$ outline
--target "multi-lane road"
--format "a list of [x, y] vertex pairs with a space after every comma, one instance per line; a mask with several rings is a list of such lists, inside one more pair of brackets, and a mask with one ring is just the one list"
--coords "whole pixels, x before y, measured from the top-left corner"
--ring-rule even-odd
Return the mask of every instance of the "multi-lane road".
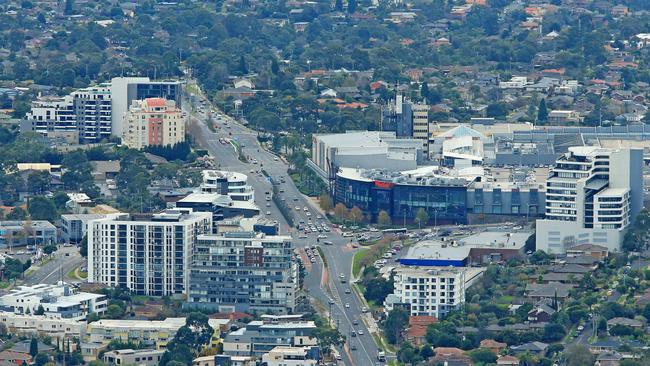
[[[279, 222], [281, 234], [292, 236], [296, 247], [301, 248], [318, 244], [323, 250], [328, 271], [324, 275], [321, 261], [312, 265], [305, 281], [307, 296], [313, 301], [318, 302], [317, 306], [325, 310], [332, 321], [347, 338], [346, 345], [339, 351], [345, 365], [376, 365], [378, 348], [369, 330], [375, 328], [370, 316], [363, 313], [364, 305], [350, 285], [352, 260], [355, 251], [350, 244], [350, 240], [344, 237], [336, 230], [324, 233], [309, 233], [306, 238], [296, 228], [289, 225], [274, 202], [266, 200], [267, 192], [272, 192], [272, 186], [268, 178], [260, 173], [262, 169], [277, 182], [283, 177], [285, 182], [280, 184], [281, 196], [291, 209], [295, 223], [313, 221], [331, 227], [331, 223], [324, 217], [318, 219], [319, 211], [309, 199], [300, 193], [287, 174], [288, 166], [283, 160], [262, 148], [258, 142], [256, 133], [226, 116], [216, 119], [216, 132], [211, 132], [206, 123], [208, 113], [216, 114], [214, 107], [206, 105], [203, 112], [191, 113], [188, 103], [183, 105], [190, 118], [190, 132], [199, 145], [207, 149], [220, 169], [241, 172], [248, 175], [248, 182], [255, 190], [255, 201], [260, 208], [261, 214]], [[232, 144], [223, 142], [223, 140], [232, 140], [240, 146], [244, 155], [252, 157], [248, 163], [240, 161]], [[317, 244], [317, 235], [328, 235], [322, 239]], [[341, 274], [346, 278], [345, 284], [340, 279]], [[354, 337], [350, 336], [352, 331], [358, 334]], [[324, 240], [332, 243], [324, 246]], [[197, 95], [199, 101], [203, 100], [201, 96]], [[268, 210], [271, 215], [265, 215]]]
[[67, 273], [83, 264], [85, 261], [83, 257], [79, 254], [79, 249], [75, 246], [65, 247], [61, 246], [58, 250], [52, 254], [52, 258], [44, 264], [39, 266], [35, 266], [35, 270], [27, 275], [23, 282], [25, 285], [46, 284], [54, 284], [62, 280], [70, 282], [66, 277]]

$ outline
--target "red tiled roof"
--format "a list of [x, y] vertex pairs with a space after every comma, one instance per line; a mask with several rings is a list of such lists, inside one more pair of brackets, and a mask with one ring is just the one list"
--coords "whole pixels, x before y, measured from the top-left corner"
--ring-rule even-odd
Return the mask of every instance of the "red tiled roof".
[[151, 107], [164, 107], [166, 104], [166, 100], [162, 98], [147, 98], [145, 101], [148, 106]]

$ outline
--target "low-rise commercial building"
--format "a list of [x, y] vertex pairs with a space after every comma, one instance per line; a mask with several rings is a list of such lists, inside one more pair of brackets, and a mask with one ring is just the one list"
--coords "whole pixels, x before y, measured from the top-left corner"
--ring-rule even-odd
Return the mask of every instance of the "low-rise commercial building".
[[387, 297], [384, 303], [386, 313], [397, 307], [403, 307], [409, 311], [410, 315], [419, 316], [433, 316], [441, 320], [448, 312], [458, 309], [465, 303], [465, 294], [467, 289], [480, 278], [485, 269], [480, 268], [436, 267], [413, 267], [399, 266], [393, 270], [394, 292]]
[[292, 259], [293, 247], [290, 236], [268, 236], [260, 233], [248, 232], [227, 232], [220, 235], [200, 235], [196, 243], [190, 267], [189, 282], [188, 306], [213, 309], [222, 312], [247, 312], [252, 311], [284, 314], [292, 312], [296, 305], [299, 288], [297, 263]]
[[262, 355], [269, 352], [274, 348], [278, 346], [300, 347], [307, 346], [317, 346], [317, 340], [311, 336], [317, 327], [313, 321], [305, 321], [301, 319], [301, 315], [293, 315], [275, 316], [263, 315], [262, 320], [249, 322], [246, 326], [232, 332], [225, 336], [223, 343], [223, 350], [225, 355], [240, 356], [249, 356], [262, 357]]
[[149, 366], [155, 366], [159, 365], [161, 359], [166, 350], [142, 349], [135, 350], [131, 349], [121, 349], [104, 353], [103, 360], [106, 364], [117, 365], [126, 365]]
[[212, 214], [207, 212], [194, 212], [190, 209], [170, 209], [157, 214], [126, 214], [116, 217], [90, 221], [88, 232], [88, 281], [127, 289], [137, 294], [157, 296], [181, 295], [187, 293], [190, 260], [198, 235], [212, 232]]
[[385, 169], [391, 171], [410, 169], [415, 169], [419, 161], [423, 160], [424, 156], [422, 140], [411, 138], [397, 138], [395, 132], [361, 131], [363, 132], [349, 132], [342, 134], [313, 135], [312, 152], [311, 167], [325, 179], [333, 178], [339, 168]]
[[420, 266], [461, 267], [501, 262], [523, 255], [526, 242], [534, 232], [524, 230], [514, 231], [500, 230], [488, 230], [467, 236], [442, 237], [436, 240], [423, 240], [410, 247], [408, 251], [399, 261], [402, 265]]
[[0, 221], [0, 248], [4, 248], [29, 245], [47, 245], [57, 243], [57, 228], [49, 222], [44, 220], [34, 220], [32, 221]]
[[262, 355], [262, 363], [268, 366], [316, 366], [318, 363], [318, 347], [295, 347], [277, 346], [267, 353]]
[[61, 283], [55, 285], [41, 284], [30, 286], [20, 286], [12, 290], [7, 294], [0, 297], [0, 309], [21, 314], [30, 313], [34, 314], [42, 307], [45, 315], [49, 317], [79, 320], [84, 320], [89, 313], [104, 314], [107, 308], [108, 299], [105, 295], [82, 292], [78, 291], [66, 284]]

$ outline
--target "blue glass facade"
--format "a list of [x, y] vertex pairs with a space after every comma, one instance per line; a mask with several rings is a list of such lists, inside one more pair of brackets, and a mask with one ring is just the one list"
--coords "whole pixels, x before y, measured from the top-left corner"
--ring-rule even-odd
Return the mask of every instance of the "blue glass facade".
[[342, 203], [349, 207], [357, 206], [375, 221], [380, 211], [387, 211], [394, 223], [407, 222], [413, 222], [420, 208], [424, 208], [428, 214], [431, 223], [466, 223], [466, 208], [467, 186], [433, 186], [411, 185], [396, 185], [389, 183], [357, 180], [349, 179], [337, 176], [334, 199], [335, 203]]

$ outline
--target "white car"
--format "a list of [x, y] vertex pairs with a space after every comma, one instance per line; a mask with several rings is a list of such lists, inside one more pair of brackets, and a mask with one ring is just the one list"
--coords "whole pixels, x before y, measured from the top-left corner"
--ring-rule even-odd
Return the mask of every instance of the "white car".
[[271, 215], [271, 211], [266, 211], [266, 215]]
[[308, 212], [309, 211], [307, 207], [305, 207], [302, 209], [306, 212]]
[[345, 303], [345, 308], [350, 308], [350, 304], [349, 303]]
[[321, 239], [326, 239], [327, 237], [327, 235], [321, 234], [316, 238]]
[[299, 211], [300, 209], [300, 207], [299, 206], [295, 206], [295, 210]]

